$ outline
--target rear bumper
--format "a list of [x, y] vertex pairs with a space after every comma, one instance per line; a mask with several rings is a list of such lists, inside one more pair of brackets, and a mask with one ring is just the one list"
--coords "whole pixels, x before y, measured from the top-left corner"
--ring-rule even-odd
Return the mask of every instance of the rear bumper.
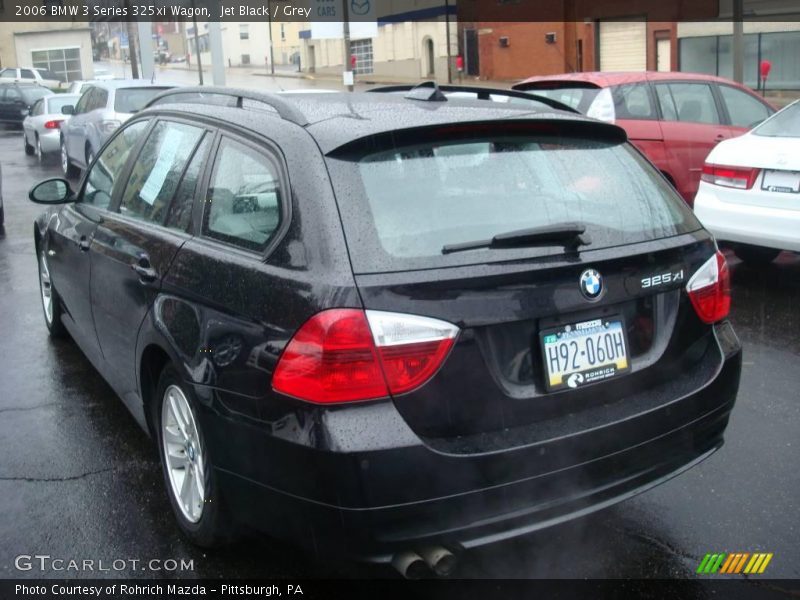
[[60, 130], [49, 130], [45, 133], [40, 133], [39, 138], [43, 154], [44, 153], [51, 153], [60, 151]]
[[[715, 337], [717, 360], [712, 376], [691, 393], [592, 431], [579, 432], [567, 439], [547, 440], [507, 450], [465, 454], [447, 453], [418, 438], [413, 446], [399, 440], [396, 446], [347, 452], [328, 450], [269, 448], [270, 441], [249, 436], [236, 444], [239, 448], [259, 444], [239, 470], [229, 465], [216, 469], [234, 514], [267, 533], [303, 545], [321, 555], [336, 554], [376, 562], [387, 562], [395, 553], [434, 543], [457, 549], [470, 548], [521, 535], [594, 512], [660, 484], [705, 459], [723, 444], [723, 434], [735, 401], [741, 366], [741, 351], [728, 325], [725, 341]], [[379, 418], [359, 429], [364, 436], [400, 439], [401, 435], [382, 432]], [[279, 468], [254, 466], [253, 460], [271, 461], [281, 460]], [[298, 480], [296, 489], [287, 489], [286, 482]]]
[[[695, 214], [705, 227], [720, 241], [734, 242], [785, 250], [800, 251], [800, 210], [741, 203], [737, 200], [742, 197], [752, 198], [757, 197], [760, 192], [752, 190], [745, 191], [732, 189], [720, 188], [701, 182], [694, 204]], [[786, 196], [787, 206], [791, 204], [800, 205], [800, 197], [796, 194], [783, 194], [772, 192], [761, 192], [773, 199], [777, 196]]]

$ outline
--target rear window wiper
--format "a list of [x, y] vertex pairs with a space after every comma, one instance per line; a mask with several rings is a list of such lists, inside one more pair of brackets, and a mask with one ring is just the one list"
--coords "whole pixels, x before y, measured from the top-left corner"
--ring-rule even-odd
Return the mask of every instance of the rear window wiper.
[[556, 246], [560, 245], [572, 249], [591, 244], [589, 236], [585, 234], [586, 226], [580, 223], [571, 222], [567, 223], [559, 223], [541, 227], [521, 229], [496, 235], [493, 238], [453, 244], [448, 244], [442, 247], [441, 254], [446, 254], [483, 248], [504, 248], [546, 246]]

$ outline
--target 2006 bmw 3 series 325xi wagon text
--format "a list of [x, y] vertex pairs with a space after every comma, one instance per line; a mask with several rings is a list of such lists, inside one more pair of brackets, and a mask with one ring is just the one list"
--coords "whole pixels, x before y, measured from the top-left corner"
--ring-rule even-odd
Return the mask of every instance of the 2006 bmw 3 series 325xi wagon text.
[[164, 92], [108, 140], [73, 193], [66, 180], [50, 179], [31, 189], [31, 200], [53, 206], [35, 222], [34, 232], [45, 321], [52, 336], [68, 332], [158, 445], [166, 488], [180, 528], [197, 545], [218, 545], [240, 522], [314, 550], [372, 561], [391, 561], [408, 574], [424, 565], [445, 573], [458, 552], [575, 518], [637, 494], [700, 462], [719, 448], [738, 390], [741, 348], [729, 321], [729, 269], [715, 242], [660, 174], [627, 141], [623, 130], [517, 93], [501, 103], [425, 85], [404, 93], [267, 94], [219, 88], [181, 88]]

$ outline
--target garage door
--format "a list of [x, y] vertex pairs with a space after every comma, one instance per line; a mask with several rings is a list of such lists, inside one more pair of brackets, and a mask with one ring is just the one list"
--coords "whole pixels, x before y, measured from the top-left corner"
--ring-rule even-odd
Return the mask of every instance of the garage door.
[[599, 22], [599, 54], [601, 71], [646, 71], [646, 23], [642, 21], [633, 21], [613, 22]]

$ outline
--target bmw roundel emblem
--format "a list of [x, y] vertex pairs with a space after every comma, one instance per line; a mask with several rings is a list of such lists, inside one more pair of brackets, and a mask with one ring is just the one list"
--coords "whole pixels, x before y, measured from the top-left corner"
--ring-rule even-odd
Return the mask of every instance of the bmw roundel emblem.
[[602, 277], [599, 272], [593, 269], [587, 269], [580, 275], [580, 288], [583, 295], [590, 300], [595, 300], [599, 298], [603, 291], [603, 282]]

